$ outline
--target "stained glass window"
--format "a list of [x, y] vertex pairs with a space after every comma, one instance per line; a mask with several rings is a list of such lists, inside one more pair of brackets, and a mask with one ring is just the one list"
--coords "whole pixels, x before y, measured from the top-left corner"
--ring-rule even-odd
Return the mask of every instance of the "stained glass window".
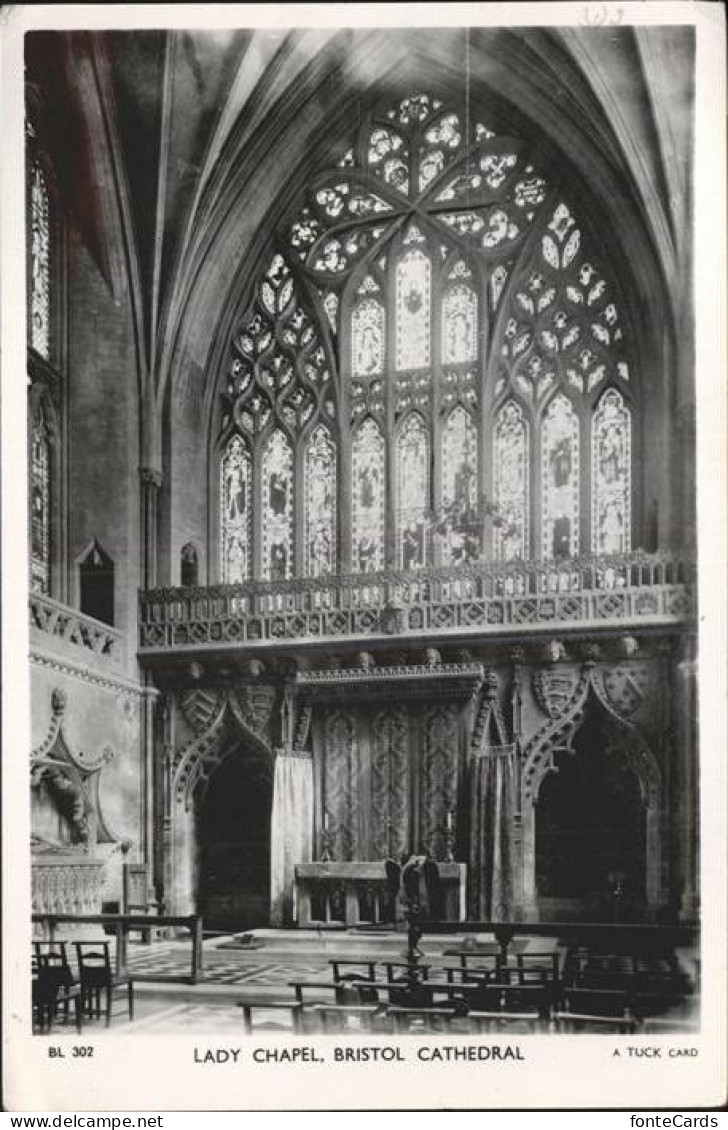
[[220, 527], [222, 574], [222, 583], [240, 583], [251, 576], [251, 487], [251, 461], [247, 446], [240, 436], [234, 435], [225, 448], [221, 462], [220, 503]]
[[[459, 99], [447, 104], [417, 90], [406, 98], [366, 110], [334, 165], [317, 173], [296, 215], [277, 231], [277, 249], [261, 277], [245, 319], [232, 336], [223, 429], [238, 426], [256, 477], [255, 524], [245, 535], [247, 576], [252, 574], [252, 542], [264, 577], [290, 577], [297, 561], [308, 577], [337, 569], [337, 490], [350, 497], [352, 569], [382, 570], [388, 546], [398, 567], [416, 567], [430, 561], [430, 534], [438, 563], [457, 564], [480, 555], [479, 501], [486, 489], [482, 451], [487, 451], [488, 479], [492, 466], [493, 553], [499, 559], [571, 557], [588, 548], [604, 553], [629, 549], [630, 413], [623, 398], [636, 379], [624, 340], [617, 295], [569, 201], [558, 198], [524, 143], [498, 135]], [[588, 515], [580, 512], [580, 458], [593, 484]], [[602, 399], [582, 437], [579, 423], [605, 388], [614, 394]], [[300, 490], [301, 527], [293, 523], [294, 486]], [[434, 451], [439, 497], [433, 498], [430, 466]], [[301, 469], [301, 485], [293, 482], [293, 467]], [[337, 421], [350, 430], [339, 437]], [[391, 513], [395, 529], [384, 529]]]
[[33, 165], [31, 181], [31, 346], [47, 360], [50, 354], [50, 214], [48, 190], [43, 172], [37, 163]]
[[379, 571], [384, 565], [385, 499], [385, 443], [381, 430], [373, 419], [367, 418], [355, 433], [352, 448], [352, 566], [355, 572]]
[[430, 306], [431, 266], [429, 258], [417, 247], [404, 254], [397, 264], [396, 273], [396, 370], [426, 368], [430, 361]]
[[307, 576], [316, 577], [333, 573], [336, 567], [336, 449], [325, 426], [319, 425], [314, 431], [306, 449], [305, 464], [305, 566]]
[[397, 541], [399, 566], [406, 569], [419, 567], [425, 564], [428, 556], [427, 535], [427, 513], [430, 495], [429, 478], [429, 436], [422, 419], [417, 413], [411, 413], [406, 419], [397, 439]]
[[265, 447], [262, 462], [262, 576], [264, 580], [284, 580], [293, 576], [293, 457], [290, 443], [282, 431], [278, 430], [272, 434]]
[[592, 418], [592, 548], [595, 553], [604, 554], [627, 553], [630, 548], [631, 508], [631, 414], [617, 389], [610, 388], [602, 396]]
[[385, 342], [385, 317], [383, 305], [374, 298], [366, 298], [356, 304], [352, 317], [352, 371], [354, 376], [365, 377], [381, 374], [384, 368]]
[[571, 402], [562, 394], [558, 394], [550, 403], [542, 425], [541, 456], [542, 484], [542, 551], [545, 559], [562, 558], [579, 555], [579, 423]]
[[442, 519], [437, 526], [441, 544], [441, 558], [443, 564], [461, 564], [475, 556], [481, 547], [477, 525], [478, 483], [478, 440], [477, 429], [470, 414], [460, 404], [450, 414], [442, 433], [441, 449], [442, 455]]
[[510, 401], [501, 408], [496, 417], [493, 456], [494, 492], [498, 510], [493, 529], [495, 558], [501, 560], [523, 559], [529, 557], [529, 429], [521, 407], [514, 401]]
[[43, 415], [41, 411], [34, 424], [31, 442], [30, 524], [31, 544], [31, 586], [34, 591], [46, 594], [50, 594], [50, 444]]
[[477, 356], [477, 335], [478, 329], [476, 296], [471, 287], [461, 284], [450, 288], [446, 291], [442, 306], [442, 360], [444, 364], [474, 361]]

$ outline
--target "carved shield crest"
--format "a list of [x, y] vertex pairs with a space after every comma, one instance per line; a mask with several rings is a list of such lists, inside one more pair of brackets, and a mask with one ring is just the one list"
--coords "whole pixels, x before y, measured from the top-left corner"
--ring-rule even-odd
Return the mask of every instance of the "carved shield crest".
[[603, 681], [604, 690], [609, 701], [616, 711], [624, 717], [629, 717], [636, 712], [650, 693], [652, 678], [650, 670], [646, 665], [632, 664], [618, 667], [608, 671], [604, 674]]
[[211, 723], [219, 707], [219, 693], [202, 687], [183, 691], [180, 696], [180, 703], [185, 719], [196, 734], [205, 730]]
[[268, 728], [274, 704], [276, 692], [274, 687], [269, 684], [252, 684], [239, 688], [236, 693], [239, 710], [247, 726], [257, 735], [266, 740]]
[[559, 669], [542, 669], [534, 672], [533, 677], [533, 688], [536, 701], [543, 712], [553, 719], [558, 718], [567, 708], [574, 696], [578, 681], [578, 672]]

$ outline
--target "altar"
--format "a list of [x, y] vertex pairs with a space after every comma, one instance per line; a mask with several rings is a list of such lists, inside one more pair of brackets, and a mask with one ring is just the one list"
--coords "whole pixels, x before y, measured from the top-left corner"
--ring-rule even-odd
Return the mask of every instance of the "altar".
[[[402, 918], [402, 912], [391, 892], [384, 861], [352, 862], [318, 862], [296, 864], [294, 871], [298, 925], [302, 928], [334, 928], [391, 925]], [[466, 864], [453, 862], [440, 862], [436, 865], [440, 890], [440, 913], [432, 916], [447, 921], [464, 921], [466, 917]]]

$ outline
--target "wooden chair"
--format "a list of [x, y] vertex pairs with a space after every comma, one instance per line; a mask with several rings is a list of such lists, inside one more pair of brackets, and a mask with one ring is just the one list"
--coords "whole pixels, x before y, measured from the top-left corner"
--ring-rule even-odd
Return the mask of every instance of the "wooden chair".
[[134, 1009], [133, 1002], [133, 981], [127, 973], [115, 974], [111, 964], [108, 940], [100, 942], [74, 942], [77, 955], [79, 978], [84, 1014], [90, 1018], [100, 1018], [102, 1010], [101, 1001], [104, 996], [104, 1013], [107, 1027], [110, 1025], [114, 998], [123, 990], [127, 1002], [129, 1021], [133, 1020]]
[[44, 969], [43, 976], [47, 983], [55, 982], [58, 991], [57, 995], [56, 1016], [62, 1008], [65, 1020], [68, 1020], [69, 1006], [72, 1002], [72, 995], [68, 992], [77, 984], [68, 959], [66, 941], [36, 941], [32, 944], [36, 963]]
[[[471, 1010], [489, 1012], [524, 1013], [534, 1011], [543, 1018], [547, 1018], [554, 1002], [554, 991], [548, 982], [541, 980], [535, 984], [487, 983], [481, 986], [479, 991], [468, 993], [467, 999]], [[457, 990], [459, 986], [453, 986]]]
[[[405, 975], [399, 971], [407, 970], [411, 967], [405, 962], [389, 961], [381, 962], [386, 972], [386, 980], [392, 982]], [[420, 964], [418, 968], [422, 975], [421, 980], [428, 980], [432, 966], [428, 965]]]
[[558, 1034], [593, 1033], [607, 1033], [634, 1034], [638, 1029], [638, 1023], [635, 1017], [628, 1014], [620, 1017], [600, 1015], [591, 1015], [569, 1012], [554, 1012], [551, 1017], [549, 1024], [549, 1031]]
[[453, 1021], [453, 1029], [456, 1025], [458, 1030], [468, 1033], [536, 1034], [544, 1031], [546, 1023], [543, 1017], [537, 1012], [486, 1012], [473, 1010], [460, 1020]]
[[615, 1018], [622, 1017], [630, 1005], [630, 998], [629, 993], [620, 990], [602, 989], [580, 989], [564, 989], [562, 996], [562, 1011]]
[[469, 951], [457, 951], [462, 969], [471, 972], [476, 972], [480, 975], [487, 974], [489, 979], [495, 978], [502, 963], [502, 959], [499, 951], [490, 953]]
[[450, 1021], [457, 1015], [456, 1010], [452, 1007], [411, 1008], [392, 1005], [387, 1008], [386, 1015], [394, 1021], [394, 1029], [397, 1034], [422, 1032], [433, 1033], [447, 1031]]
[[555, 985], [559, 980], [559, 954], [555, 952], [533, 952], [513, 955], [504, 963], [500, 964], [499, 969], [504, 975], [503, 979], [519, 984], [524, 984], [542, 982], [550, 982]]
[[69, 1006], [73, 1005], [76, 1030], [80, 1033], [82, 1029], [82, 1000], [80, 986], [61, 984], [55, 967], [49, 967], [45, 955], [34, 959], [32, 965], [32, 1020], [34, 1031], [42, 1033], [49, 1031], [62, 1010], [64, 1022], [68, 1023], [69, 1013]]
[[688, 1018], [666, 1016], [658, 1018], [647, 1018], [638, 1020], [638, 1032], [642, 1034], [655, 1034], [696, 1035], [700, 1030], [700, 1023], [699, 1018], [696, 1014], [692, 1019]]
[[329, 959], [329, 963], [332, 967], [334, 981], [339, 981], [343, 979], [341, 969], [366, 970], [368, 975], [367, 977], [360, 973], [356, 973], [357, 978], [361, 980], [367, 979], [373, 982], [376, 978], [376, 961], [371, 961], [363, 960], [359, 961], [349, 960]]
[[[246, 1034], [250, 1035], [256, 1030], [281, 1031], [291, 1030], [295, 1033], [301, 1032], [301, 1016], [303, 1005], [299, 1002], [256, 1002], [238, 1001], [238, 1007], [242, 1008], [243, 1023]], [[289, 1013], [290, 1025], [270, 1019], [270, 1013]], [[264, 1014], [268, 1014], [267, 1019]]]
[[332, 1005], [318, 1004], [306, 1009], [306, 1018], [310, 1018], [312, 1022], [311, 1027], [306, 1026], [307, 1031], [317, 1031], [325, 1034], [332, 1033], [351, 1033], [370, 1032], [378, 1030], [375, 1025], [382, 1012], [383, 1006], [375, 1004], [365, 1005]]

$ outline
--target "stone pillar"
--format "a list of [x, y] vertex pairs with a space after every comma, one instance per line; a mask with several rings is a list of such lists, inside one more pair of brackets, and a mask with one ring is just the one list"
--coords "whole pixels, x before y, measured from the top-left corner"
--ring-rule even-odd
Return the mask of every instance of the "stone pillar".
[[141, 467], [139, 471], [140, 477], [141, 527], [141, 582], [143, 588], [152, 588], [156, 586], [157, 568], [157, 546], [159, 493], [162, 483], [162, 476], [160, 472], [150, 467]]
[[141, 700], [140, 750], [141, 762], [140, 789], [140, 810], [141, 814], [140, 827], [140, 852], [142, 861], [146, 864], [150, 888], [154, 881], [155, 837], [155, 782], [154, 759], [155, 754], [154, 725], [156, 703], [159, 691], [151, 683], [150, 676], [144, 673], [145, 685], [142, 691]]
[[699, 818], [697, 720], [696, 653], [696, 639], [687, 635], [675, 648], [674, 697], [675, 767], [673, 776], [674, 802], [671, 807], [676, 825], [676, 848], [677, 888], [680, 894], [679, 913], [681, 920], [692, 920], [697, 918], [699, 910]]
[[513, 741], [515, 749], [515, 765], [513, 831], [512, 872], [512, 918], [517, 921], [524, 920], [524, 836], [522, 806], [522, 676], [524, 653], [522, 647], [514, 647], [511, 653], [513, 668], [511, 703]]

